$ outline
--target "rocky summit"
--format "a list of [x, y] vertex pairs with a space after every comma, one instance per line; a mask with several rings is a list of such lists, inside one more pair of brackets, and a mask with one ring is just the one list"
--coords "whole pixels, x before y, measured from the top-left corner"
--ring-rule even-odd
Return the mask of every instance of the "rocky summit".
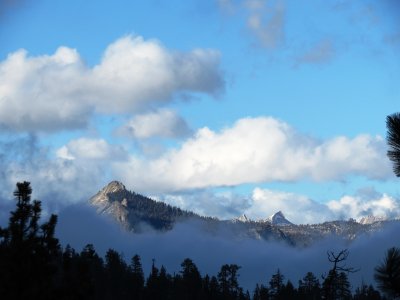
[[400, 222], [400, 220], [386, 220], [382, 218], [369, 217], [358, 222], [353, 219], [345, 221], [341, 220], [326, 222], [318, 224], [294, 224], [284, 217], [283, 212], [279, 211], [266, 219], [256, 221], [249, 219], [246, 215], [230, 220], [220, 220], [216, 218], [201, 216], [193, 212], [187, 211], [127, 190], [123, 183], [116, 181], [112, 181], [90, 199], [89, 204], [95, 208], [97, 213], [111, 217], [126, 230], [137, 233], [141, 233], [149, 229], [163, 232], [173, 229], [177, 223], [194, 222], [203, 230], [210, 234], [229, 232], [239, 239], [245, 238], [280, 241], [295, 246], [305, 247], [325, 238], [333, 236], [350, 241], [361, 235], [370, 234], [380, 230], [386, 225]]

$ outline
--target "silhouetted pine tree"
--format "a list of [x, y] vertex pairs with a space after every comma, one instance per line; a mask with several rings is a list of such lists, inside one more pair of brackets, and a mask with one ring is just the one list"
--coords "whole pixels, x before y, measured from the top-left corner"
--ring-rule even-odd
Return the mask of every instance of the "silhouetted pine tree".
[[88, 283], [90, 294], [93, 299], [103, 299], [105, 294], [106, 280], [105, 275], [105, 271], [103, 259], [97, 254], [93, 245], [88, 243], [83, 249], [80, 254], [79, 259], [81, 267], [88, 276]]
[[182, 299], [189, 300], [201, 299], [202, 295], [202, 279], [200, 273], [197, 268], [197, 267], [191, 259], [187, 258], [181, 264], [182, 268], [180, 274], [181, 274], [180, 295]]
[[387, 130], [387, 142], [390, 148], [387, 154], [389, 158], [393, 163], [393, 170], [396, 176], [400, 177], [400, 113], [396, 113], [391, 115], [387, 116], [386, 122]]
[[206, 290], [206, 299], [213, 300], [221, 299], [220, 287], [217, 278], [214, 276], [212, 276], [209, 283], [208, 287]]
[[166, 300], [171, 299], [173, 291], [173, 287], [171, 275], [167, 274], [166, 270], [163, 265], [159, 271], [156, 267], [153, 259], [152, 268], [146, 283], [145, 295], [147, 300]]
[[144, 282], [145, 284], [144, 273], [142, 267], [141, 260], [139, 255], [134, 255], [131, 260], [131, 264], [130, 266], [132, 275], [131, 284], [132, 288], [131, 290], [133, 298], [139, 300], [143, 299], [144, 295]]
[[221, 295], [221, 299], [228, 300], [233, 300], [238, 299], [242, 291], [238, 283], [238, 270], [241, 268], [235, 264], [224, 264], [221, 268], [218, 274], [218, 279]]
[[282, 295], [282, 291], [284, 288], [284, 277], [281, 273], [279, 269], [278, 269], [276, 273], [272, 275], [271, 279], [269, 283], [269, 291], [270, 299], [284, 299]]
[[51, 215], [48, 221], [40, 225], [39, 222], [41, 214], [41, 202], [36, 200], [31, 201], [32, 190], [29, 182], [18, 182], [14, 194], [16, 202], [16, 209], [11, 214], [8, 227], [0, 230], [0, 299], [50, 299], [54, 297], [56, 289], [56, 281], [57, 265], [60, 254], [60, 248], [58, 240], [54, 236], [55, 228], [57, 221], [57, 216]]
[[290, 299], [294, 300], [298, 299], [298, 293], [296, 289], [294, 287], [290, 280], [288, 280], [286, 284], [283, 288], [280, 294], [280, 299]]
[[317, 300], [321, 298], [320, 284], [318, 279], [316, 277], [312, 272], [308, 272], [303, 278], [302, 280], [299, 280], [299, 285], [298, 289], [299, 299], [306, 300]]
[[341, 300], [351, 299], [350, 285], [347, 277], [347, 273], [353, 273], [358, 271], [351, 267], [347, 267], [345, 263], [350, 252], [346, 249], [340, 251], [337, 255], [333, 251], [328, 252], [328, 260], [333, 264], [332, 268], [329, 272], [322, 285], [322, 293], [323, 299], [332, 300], [340, 299]]
[[372, 285], [367, 286], [366, 284], [362, 283], [362, 285], [356, 289], [355, 293], [353, 297], [354, 300], [381, 300], [382, 298], [379, 292], [374, 289]]
[[269, 295], [269, 291], [268, 288], [263, 285], [256, 284], [256, 287], [253, 294], [253, 300], [268, 300], [270, 299]]
[[387, 250], [386, 256], [381, 264], [375, 268], [375, 280], [377, 281], [379, 289], [390, 296], [395, 297], [400, 297], [400, 249], [394, 247]]
[[130, 275], [128, 267], [126, 263], [118, 252], [112, 249], [109, 249], [106, 254], [105, 259], [105, 277], [107, 282], [107, 286], [106, 295], [107, 299], [129, 299], [129, 293], [127, 288], [129, 284]]

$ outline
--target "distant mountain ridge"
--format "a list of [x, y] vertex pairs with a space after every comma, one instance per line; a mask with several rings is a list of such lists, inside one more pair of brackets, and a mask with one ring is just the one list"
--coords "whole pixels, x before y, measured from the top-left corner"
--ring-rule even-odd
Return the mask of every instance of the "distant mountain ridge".
[[171, 206], [162, 202], [158, 202], [141, 195], [127, 190], [125, 186], [120, 182], [116, 181], [112, 181], [89, 200], [89, 203], [94, 206], [99, 214], [106, 214], [111, 216], [125, 228], [132, 231], [140, 232], [143, 225], [147, 224], [157, 230], [170, 230], [175, 222], [190, 219], [203, 219], [200, 216], [192, 212], [185, 211], [179, 208]]
[[249, 219], [246, 215], [230, 220], [221, 220], [214, 218], [201, 216], [191, 211], [186, 211], [159, 201], [154, 200], [126, 189], [122, 182], [112, 181], [95, 195], [89, 199], [89, 204], [94, 207], [99, 214], [108, 215], [122, 226], [125, 230], [140, 233], [149, 228], [159, 231], [167, 231], [173, 229], [176, 224], [188, 221], [197, 221], [207, 232], [212, 233], [222, 229], [229, 229], [237, 238], [246, 238], [281, 241], [294, 246], [307, 246], [328, 236], [336, 236], [348, 240], [352, 240], [363, 234], [370, 234], [379, 230], [387, 224], [400, 221], [395, 219], [391, 221], [380, 218], [369, 217], [358, 222], [354, 220], [325, 222], [320, 224], [304, 225], [295, 225], [285, 218], [284, 214], [280, 211], [266, 219], [257, 221]]

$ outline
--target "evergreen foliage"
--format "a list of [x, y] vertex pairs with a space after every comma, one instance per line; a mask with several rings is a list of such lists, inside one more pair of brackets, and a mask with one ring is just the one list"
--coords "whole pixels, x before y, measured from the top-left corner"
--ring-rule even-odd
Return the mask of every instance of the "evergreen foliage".
[[54, 289], [57, 272], [57, 260], [60, 256], [60, 249], [59, 242], [54, 236], [57, 219], [56, 215], [51, 215], [48, 221], [40, 225], [39, 223], [41, 212], [41, 202], [36, 200], [31, 201], [32, 189], [29, 182], [22, 182], [17, 184], [14, 194], [16, 202], [16, 209], [10, 215], [8, 228], [0, 228], [0, 299], [51, 299], [55, 293]]
[[393, 297], [400, 297], [400, 249], [393, 247], [388, 250], [385, 258], [383, 262], [379, 266], [375, 268], [375, 279], [378, 283], [378, 287], [385, 293]]
[[400, 177], [400, 113], [396, 113], [391, 115], [387, 116], [386, 122], [387, 128], [387, 142], [390, 148], [387, 153], [388, 157], [393, 163], [393, 170], [396, 176]]

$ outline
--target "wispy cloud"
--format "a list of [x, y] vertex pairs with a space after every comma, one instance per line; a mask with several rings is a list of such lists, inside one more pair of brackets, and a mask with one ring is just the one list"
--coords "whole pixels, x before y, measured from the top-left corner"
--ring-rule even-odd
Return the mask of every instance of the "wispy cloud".
[[245, 0], [245, 6], [248, 10], [247, 27], [256, 39], [256, 42], [263, 47], [269, 49], [275, 49], [283, 43], [285, 38], [285, 9], [283, 1], [272, 1], [273, 3], [261, 0]]
[[154, 112], [136, 115], [115, 131], [119, 135], [130, 137], [130, 138], [145, 139], [156, 137], [167, 138], [178, 138], [187, 137], [191, 132], [191, 131], [186, 121], [175, 112], [167, 109], [161, 109]]
[[24, 131], [51, 131], [84, 127], [93, 113], [97, 112], [105, 114], [123, 114], [136, 112], [167, 103], [180, 93], [200, 92], [215, 95], [224, 90], [224, 78], [219, 66], [219, 53], [213, 50], [199, 49], [182, 53], [167, 49], [155, 40], [145, 40], [141, 37], [126, 36], [110, 44], [105, 51], [100, 63], [91, 68], [85, 65], [77, 50], [61, 46], [53, 55], [30, 57], [24, 49], [10, 54], [5, 61], [0, 62], [0, 128]]
[[332, 40], [328, 39], [325, 39], [320, 41], [312, 47], [307, 50], [301, 55], [296, 58], [295, 67], [303, 64], [312, 64], [316, 65], [323, 64], [330, 62], [334, 58], [336, 53]]

